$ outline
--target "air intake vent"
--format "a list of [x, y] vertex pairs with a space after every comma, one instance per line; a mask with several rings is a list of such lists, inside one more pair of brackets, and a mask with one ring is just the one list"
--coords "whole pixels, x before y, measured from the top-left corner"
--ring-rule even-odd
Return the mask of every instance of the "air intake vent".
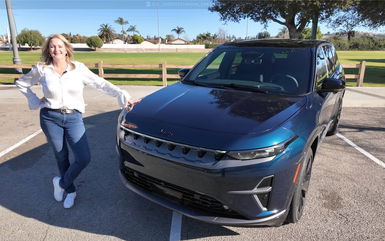
[[254, 196], [262, 207], [264, 208], [262, 209], [267, 209], [269, 202], [270, 198], [270, 194], [272, 189], [273, 176], [267, 176], [269, 177], [265, 177], [257, 186], [255, 190], [257, 191], [257, 194], [255, 195]]
[[156, 195], [161, 196], [171, 201], [176, 202], [181, 205], [190, 207], [194, 209], [198, 209], [217, 215], [225, 217], [240, 218], [244, 219], [244, 217], [235, 212], [231, 210], [226, 206], [217, 200], [211, 197], [204, 194], [195, 192], [173, 184], [165, 182], [155, 178], [136, 171], [125, 166], [121, 170], [125, 178], [131, 183]]

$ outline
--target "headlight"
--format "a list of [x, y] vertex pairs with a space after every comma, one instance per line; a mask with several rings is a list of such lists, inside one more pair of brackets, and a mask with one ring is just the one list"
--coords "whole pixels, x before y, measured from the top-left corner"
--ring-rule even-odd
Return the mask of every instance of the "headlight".
[[289, 139], [288, 140], [276, 145], [264, 148], [254, 149], [256, 150], [244, 151], [232, 151], [227, 153], [227, 155], [233, 158], [240, 160], [244, 160], [257, 159], [271, 157], [275, 156], [284, 151], [287, 146], [297, 138], [297, 136], [294, 137]]
[[122, 134], [124, 137], [124, 131], [121, 130], [121, 124], [125, 119], [125, 115], [126, 115], [128, 111], [124, 108], [123, 109], [120, 113], [118, 117], [117, 130], [116, 128], [117, 134], [116, 143], [119, 144], [119, 138], [122, 138]]
[[118, 117], [118, 128], [122, 122], [122, 120], [123, 122], [126, 115], [128, 112], [129, 111], [125, 108], [123, 108], [120, 113]]

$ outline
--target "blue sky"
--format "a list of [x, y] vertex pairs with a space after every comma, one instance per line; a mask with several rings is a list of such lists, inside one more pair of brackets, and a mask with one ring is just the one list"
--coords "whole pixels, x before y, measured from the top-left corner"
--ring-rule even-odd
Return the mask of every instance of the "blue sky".
[[[256, 36], [258, 32], [265, 31], [264, 26], [258, 23], [244, 20], [237, 23], [220, 21], [220, 17], [218, 13], [207, 11], [212, 1], [208, 0], [168, 0], [164, 1], [126, 0], [18, 0], [11, 0], [17, 29], [18, 32], [25, 28], [38, 30], [45, 36], [55, 33], [68, 33], [86, 35], [86, 36], [97, 35], [98, 29], [101, 24], [110, 24], [119, 33], [122, 27], [114, 22], [118, 17], [122, 17], [128, 21], [130, 25], [136, 25], [141, 35], [145, 36], [157, 36], [159, 31], [159, 35], [175, 34], [170, 30], [178, 26], [184, 27], [185, 31], [180, 37], [190, 40], [194, 39], [197, 34], [206, 32], [217, 33], [220, 28], [228, 34], [239, 37], [252, 36]], [[6, 34], [8, 25], [4, 1], [0, 1], [0, 35]], [[277, 34], [282, 26], [277, 24], [270, 23], [266, 30], [273, 35]], [[325, 33], [335, 31], [321, 24], [321, 32]], [[370, 30], [360, 28], [361, 31]], [[375, 32], [384, 32], [378, 30]]]

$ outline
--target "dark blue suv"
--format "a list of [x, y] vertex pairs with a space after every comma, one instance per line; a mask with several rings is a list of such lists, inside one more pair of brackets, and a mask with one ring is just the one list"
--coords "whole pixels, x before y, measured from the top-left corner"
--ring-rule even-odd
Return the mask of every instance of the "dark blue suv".
[[130, 111], [124, 110], [119, 117], [117, 136], [117, 148], [119, 153], [121, 178], [127, 187], [143, 197], [195, 219], [225, 225], [241, 225], [258, 224], [279, 226], [285, 222], [297, 222], [302, 214], [310, 180], [313, 160], [319, 146], [325, 136], [336, 133], [340, 116], [345, 85], [342, 67], [338, 60], [335, 49], [331, 43], [324, 41], [276, 40], [259, 40], [228, 43], [218, 46], [191, 69], [180, 69], [181, 81], [158, 91], [146, 97]]

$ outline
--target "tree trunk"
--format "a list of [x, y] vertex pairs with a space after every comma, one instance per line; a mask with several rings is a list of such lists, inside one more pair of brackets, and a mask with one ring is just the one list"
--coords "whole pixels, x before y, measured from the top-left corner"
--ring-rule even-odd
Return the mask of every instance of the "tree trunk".
[[317, 39], [318, 22], [319, 16], [319, 11], [317, 11], [312, 17], [312, 28], [311, 39], [315, 40], [316, 39]]
[[288, 27], [289, 34], [289, 38], [292, 39], [299, 39], [300, 34], [294, 25], [286, 25], [287, 29]]
[[289, 11], [288, 16], [287, 14], [285, 21], [286, 19], [285, 25], [287, 28], [289, 32], [289, 38], [292, 39], [299, 39], [300, 35], [300, 34], [302, 30], [300, 32], [299, 30], [301, 26], [298, 29], [297, 27], [296, 20], [295, 15], [296, 17], [296, 13], [293, 11]]

